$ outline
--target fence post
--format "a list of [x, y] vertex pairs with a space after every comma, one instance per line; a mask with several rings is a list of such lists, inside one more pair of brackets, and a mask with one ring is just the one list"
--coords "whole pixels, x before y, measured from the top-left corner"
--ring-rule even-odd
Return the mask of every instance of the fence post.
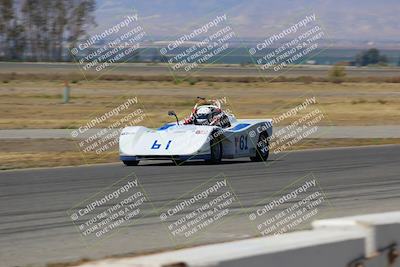
[[64, 86], [63, 97], [63, 103], [65, 104], [69, 102], [70, 94], [70, 89], [69, 84], [67, 80], [65, 80], [64, 82], [65, 88]]

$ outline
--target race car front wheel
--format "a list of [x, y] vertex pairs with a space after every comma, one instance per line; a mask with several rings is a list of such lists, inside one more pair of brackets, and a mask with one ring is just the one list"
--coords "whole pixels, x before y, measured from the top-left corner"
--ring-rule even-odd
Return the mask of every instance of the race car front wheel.
[[210, 147], [211, 155], [209, 160], [206, 160], [207, 163], [212, 164], [216, 164], [221, 162], [222, 158], [222, 152], [223, 154], [222, 148], [222, 144], [221, 139], [216, 137], [217, 138], [212, 138], [210, 142]]
[[139, 161], [123, 161], [123, 163], [127, 166], [137, 166], [139, 163]]
[[261, 132], [259, 136], [258, 141], [256, 145], [256, 154], [254, 157], [250, 157], [251, 161], [259, 162], [260, 161], [266, 161], [269, 155], [269, 145], [268, 136], [267, 132]]

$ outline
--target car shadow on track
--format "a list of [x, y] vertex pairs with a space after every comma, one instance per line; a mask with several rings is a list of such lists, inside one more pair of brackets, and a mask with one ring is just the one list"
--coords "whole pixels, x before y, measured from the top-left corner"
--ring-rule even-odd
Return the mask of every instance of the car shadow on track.
[[[190, 161], [179, 164], [175, 163], [174, 161], [164, 162], [147, 162], [139, 163], [138, 167], [153, 166], [215, 166], [222, 165], [239, 164], [254, 163], [258, 163], [247, 160], [226, 160], [228, 161], [223, 161], [217, 164], [212, 164], [202, 161]], [[281, 160], [269, 160], [266, 162], [270, 162], [279, 161]], [[257, 162], [260, 163], [262, 162]]]

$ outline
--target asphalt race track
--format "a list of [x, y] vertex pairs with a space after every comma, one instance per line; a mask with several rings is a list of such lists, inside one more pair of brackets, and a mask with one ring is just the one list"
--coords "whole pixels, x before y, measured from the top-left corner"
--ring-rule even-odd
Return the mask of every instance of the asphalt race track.
[[[9, 171], [0, 172], [0, 266], [12, 266], [41, 265], [51, 262], [73, 261], [82, 258], [96, 258], [127, 253], [172, 248], [176, 245], [167, 234], [165, 226], [160, 222], [158, 213], [145, 209], [143, 219], [133, 226], [124, 227], [106, 240], [85, 245], [76, 229], [67, 215], [66, 211], [78, 203], [134, 171], [156, 210], [216, 175], [223, 173], [227, 178], [244, 208], [252, 207], [260, 201], [280, 190], [293, 181], [311, 172], [318, 179], [333, 207], [321, 217], [330, 217], [396, 210], [400, 203], [400, 146], [394, 145], [365, 147], [325, 149], [292, 152], [278, 159], [272, 155], [267, 165], [263, 163], [254, 163], [247, 160], [232, 160], [220, 165], [207, 165], [196, 163], [180, 166], [176, 166], [169, 162], [148, 162], [136, 167], [126, 167], [119, 163], [87, 166]], [[250, 222], [246, 212], [227, 222], [206, 230], [199, 239], [188, 241], [187, 245], [243, 238], [255, 235], [254, 227]], [[239, 206], [235, 204], [236, 210], [240, 214]]]

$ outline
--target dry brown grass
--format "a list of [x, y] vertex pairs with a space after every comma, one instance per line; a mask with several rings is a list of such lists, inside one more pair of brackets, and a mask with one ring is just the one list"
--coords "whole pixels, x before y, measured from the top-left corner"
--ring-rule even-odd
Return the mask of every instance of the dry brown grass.
[[34, 140], [28, 139], [15, 139], [13, 140], [0, 140], [0, 169], [10, 169], [34, 167], [49, 167], [64, 166], [88, 164], [112, 162], [118, 161], [118, 151], [115, 150], [98, 155], [95, 153], [84, 153], [78, 149], [76, 141], [64, 139], [38, 139]]
[[[29, 81], [69, 80], [74, 83], [88, 80], [89, 81], [97, 80], [100, 81], [137, 81], [148, 82], [152, 81], [159, 82], [175, 82], [173, 83], [187, 82], [194, 84], [198, 82], [223, 82], [246, 83], [263, 82], [267, 81], [272, 83], [279, 82], [299, 82], [308, 84], [315, 82], [329, 82], [336, 83], [339, 81], [328, 76], [324, 77], [308, 76], [294, 76], [296, 77], [282, 75], [274, 77], [254, 76], [232, 75], [226, 76], [215, 73], [211, 75], [206, 75], [194, 74], [189, 76], [179, 75], [174, 76], [166, 74], [126, 74], [116, 73], [99, 75], [96, 73], [85, 73], [85, 75], [78, 71], [53, 72], [55, 71], [47, 72], [39, 69], [31, 69], [31, 71], [9, 72], [0, 72], [0, 82], [7, 83], [14, 80]], [[350, 76], [348, 77], [341, 77], [339, 82], [349, 82], [356, 83], [360, 82], [377, 83], [400, 83], [400, 76], [387, 77], [377, 76], [368, 76], [356, 77]], [[168, 73], [167, 69], [165, 72]]]
[[[63, 88], [63, 81], [23, 81], [15, 80], [5, 84], [0, 84], [0, 128], [77, 128], [95, 116], [100, 115], [119, 105], [129, 98], [137, 96], [139, 101], [138, 107], [145, 109], [147, 117], [143, 122], [145, 126], [156, 127], [165, 122], [171, 120], [166, 114], [168, 110], [174, 109], [180, 117], [188, 116], [196, 96], [215, 97], [226, 97], [228, 103], [227, 107], [231, 109], [238, 118], [268, 118], [279, 115], [303, 101], [307, 96], [316, 96], [319, 107], [324, 110], [328, 118], [321, 123], [340, 125], [372, 125], [397, 124], [400, 120], [400, 84], [394, 83], [344, 83], [340, 84], [324, 83], [271, 83], [259, 82], [249, 83], [199, 82], [193, 85], [186, 83], [176, 84], [172, 82], [105, 81], [79, 82], [71, 85], [72, 95], [70, 103], [62, 104], [61, 96]], [[107, 123], [113, 122], [112, 118]]]

